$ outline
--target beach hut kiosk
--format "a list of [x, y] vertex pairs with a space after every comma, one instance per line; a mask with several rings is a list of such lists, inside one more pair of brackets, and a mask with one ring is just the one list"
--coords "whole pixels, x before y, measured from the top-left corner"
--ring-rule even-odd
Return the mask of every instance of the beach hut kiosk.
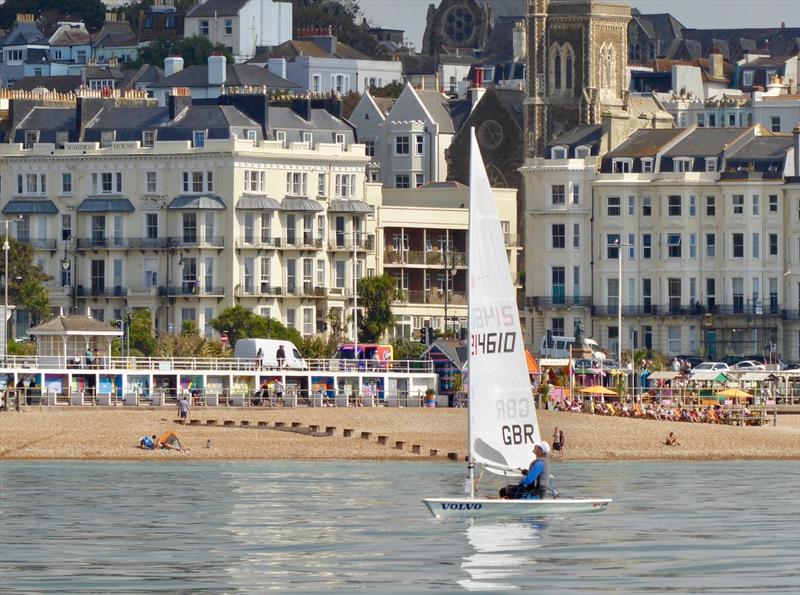
[[439, 338], [421, 355], [420, 360], [428, 359], [433, 363], [434, 369], [438, 377], [437, 406], [453, 406], [460, 383], [463, 387], [462, 372], [468, 357], [468, 348], [465, 341], [451, 339]]
[[56, 368], [78, 368], [86, 365], [85, 353], [90, 350], [99, 354], [101, 361], [93, 361], [94, 367], [110, 367], [112, 339], [123, 336], [123, 331], [86, 315], [65, 316], [61, 315], [29, 330], [29, 335], [34, 336], [37, 342], [37, 354], [39, 365]]

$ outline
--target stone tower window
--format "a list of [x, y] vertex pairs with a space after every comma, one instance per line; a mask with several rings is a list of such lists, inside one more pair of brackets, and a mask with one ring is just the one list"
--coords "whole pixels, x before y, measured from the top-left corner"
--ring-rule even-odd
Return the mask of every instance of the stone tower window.
[[565, 70], [565, 88], [572, 89], [574, 85], [574, 56], [572, 50], [568, 48], [566, 51]]
[[561, 89], [562, 76], [561, 75], [561, 58], [560, 54], [557, 49], [554, 53], [553, 65], [554, 81], [554, 87], [556, 90]]

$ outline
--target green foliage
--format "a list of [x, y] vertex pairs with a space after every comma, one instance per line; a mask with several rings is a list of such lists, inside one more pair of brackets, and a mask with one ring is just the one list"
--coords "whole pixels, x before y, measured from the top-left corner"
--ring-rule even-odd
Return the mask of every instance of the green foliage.
[[426, 348], [426, 347], [417, 341], [410, 341], [403, 339], [397, 339], [391, 343], [393, 347], [394, 359], [403, 361], [410, 360], [418, 360]]
[[377, 41], [366, 30], [360, 26], [360, 18], [362, 14], [357, 0], [292, 0], [293, 8], [293, 27], [298, 28], [331, 26], [333, 34], [337, 36], [337, 40], [371, 57], [382, 57], [384, 53]]
[[147, 357], [152, 357], [157, 351], [158, 344], [153, 334], [151, 314], [150, 310], [144, 309], [139, 310], [135, 310], [131, 313], [129, 334], [130, 338], [130, 346], [132, 353], [135, 351]]
[[32, 341], [17, 342], [17, 341], [12, 340], [7, 343], [7, 354], [11, 356], [25, 356], [36, 355], [36, 343]]
[[238, 340], [244, 338], [266, 338], [269, 334], [269, 338], [287, 340], [299, 347], [303, 342], [300, 333], [295, 329], [289, 329], [277, 320], [264, 318], [238, 305], [223, 310], [218, 317], [211, 322], [211, 326], [219, 333], [226, 332], [231, 346], [233, 348]]
[[337, 338], [330, 333], [328, 336], [318, 335], [312, 337], [304, 338], [298, 348], [304, 359], [330, 359], [335, 355], [339, 342]]
[[398, 290], [396, 282], [390, 275], [385, 275], [361, 279], [358, 284], [359, 303], [364, 309], [364, 315], [358, 318], [360, 340], [364, 342], [379, 342], [388, 329], [393, 326], [395, 319], [391, 309], [391, 305], [398, 295]]
[[404, 88], [404, 83], [397, 81], [388, 84], [383, 87], [371, 90], [370, 93], [373, 97], [380, 97], [396, 99], [400, 96]]
[[[32, 247], [28, 244], [18, 242], [12, 238], [9, 238], [9, 302], [30, 313], [33, 324], [37, 324], [47, 318], [50, 312], [50, 305], [48, 292], [45, 284], [51, 279], [39, 266], [34, 264], [34, 253]], [[0, 257], [0, 275], [5, 276], [5, 259]]]
[[199, 335], [199, 331], [197, 323], [193, 320], [184, 320], [182, 323], [182, 327], [181, 334], [186, 335]]
[[196, 334], [192, 334], [184, 333], [179, 335], [170, 333], [166, 333], [161, 335], [158, 340], [157, 357], [188, 358], [213, 358], [232, 357], [232, 349], [223, 349], [221, 342], [214, 340], [206, 340]]
[[[134, 32], [137, 30], [140, 13], [145, 11], [146, 9], [154, 4], [154, 0], [142, 0], [128, 3], [119, 9], [119, 13], [123, 14]], [[193, 5], [196, 0], [175, 0], [174, 5], [178, 12], [187, 12]]]
[[180, 55], [184, 61], [184, 67], [207, 64], [208, 56], [217, 53], [225, 55], [229, 64], [233, 64], [234, 60], [230, 50], [220, 43], [212, 44], [208, 38], [200, 36], [195, 36], [187, 38], [154, 40], [150, 46], [141, 49], [137, 60], [130, 64], [130, 68], [137, 68], [144, 64], [149, 64], [163, 67], [165, 58], [172, 55]]
[[0, 29], [10, 29], [15, 21], [17, 13], [24, 13], [33, 14], [46, 33], [51, 33], [58, 21], [83, 21], [90, 32], [98, 30], [103, 24], [106, 8], [101, 0], [6, 0], [0, 11]]

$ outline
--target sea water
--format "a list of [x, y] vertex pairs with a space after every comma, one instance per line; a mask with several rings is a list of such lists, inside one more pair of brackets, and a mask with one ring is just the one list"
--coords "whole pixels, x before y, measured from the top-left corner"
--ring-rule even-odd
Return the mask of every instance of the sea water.
[[[557, 463], [551, 468], [562, 494], [614, 498], [607, 512], [541, 520], [435, 520], [419, 499], [459, 492], [465, 471], [464, 465], [400, 462], [4, 462], [0, 463], [0, 591], [11, 593], [57, 592], [128, 593], [155, 592], [212, 593], [251, 593], [277, 591], [395, 593], [529, 590], [541, 593], [631, 592], [712, 593], [800, 593], [800, 462], [633, 463]], [[501, 485], [483, 477], [485, 489]]]

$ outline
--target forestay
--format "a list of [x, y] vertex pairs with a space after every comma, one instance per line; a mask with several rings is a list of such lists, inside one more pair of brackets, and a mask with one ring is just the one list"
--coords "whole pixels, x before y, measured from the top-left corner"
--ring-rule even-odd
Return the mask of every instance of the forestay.
[[470, 452], [475, 462], [495, 471], [514, 470], [531, 465], [533, 445], [540, 437], [531, 391], [517, 306], [504, 239], [496, 207], [473, 129], [471, 136], [469, 250], [469, 382]]

